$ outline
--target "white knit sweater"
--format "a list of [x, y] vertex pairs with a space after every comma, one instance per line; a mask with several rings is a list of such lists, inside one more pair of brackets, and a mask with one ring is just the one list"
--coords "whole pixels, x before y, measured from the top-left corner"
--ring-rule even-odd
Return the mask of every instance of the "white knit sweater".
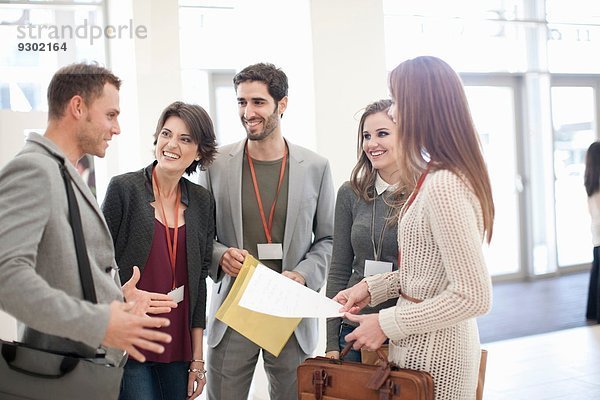
[[455, 174], [447, 170], [440, 170], [428, 174], [415, 200], [401, 217], [398, 236], [402, 257], [398, 271], [367, 278], [372, 306], [391, 298], [397, 297], [400, 291], [423, 302], [413, 303], [400, 297], [396, 306], [379, 311], [379, 322], [386, 336], [390, 338], [390, 360], [400, 367], [427, 371], [432, 374], [435, 388], [435, 400], [475, 399], [480, 355], [479, 336], [475, 317], [486, 313], [491, 309], [492, 291], [491, 280], [485, 264], [481, 248], [483, 236], [483, 219], [479, 201], [470, 188]]

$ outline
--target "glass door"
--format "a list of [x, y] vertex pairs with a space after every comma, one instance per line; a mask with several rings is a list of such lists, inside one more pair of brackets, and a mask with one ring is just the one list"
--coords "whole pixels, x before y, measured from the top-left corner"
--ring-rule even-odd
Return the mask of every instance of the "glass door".
[[590, 227], [590, 219], [587, 207], [587, 197], [583, 184], [583, 178], [585, 166], [585, 154], [590, 144], [597, 139], [598, 91], [598, 82], [574, 78], [553, 79], [551, 88], [552, 116], [554, 145], [555, 207], [557, 252], [558, 264], [561, 268], [590, 263], [592, 259], [592, 245]]
[[495, 217], [493, 238], [490, 246], [484, 245], [484, 252], [489, 270], [492, 276], [505, 275], [522, 275], [522, 240], [520, 196], [523, 190], [518, 167], [519, 163], [517, 133], [517, 81], [510, 78], [487, 79], [481, 83], [475, 78], [463, 77], [466, 92], [474, 122], [479, 134], [491, 181], [496, 213]]

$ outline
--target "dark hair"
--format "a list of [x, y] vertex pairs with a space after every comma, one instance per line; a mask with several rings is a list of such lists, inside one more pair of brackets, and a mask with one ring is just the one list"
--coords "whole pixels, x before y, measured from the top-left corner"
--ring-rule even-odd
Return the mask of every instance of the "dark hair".
[[371, 201], [376, 197], [373, 190], [376, 179], [377, 171], [372, 165], [366, 154], [363, 150], [363, 145], [364, 139], [363, 134], [365, 122], [368, 116], [381, 112], [387, 112], [392, 104], [392, 100], [384, 99], [373, 102], [366, 106], [360, 119], [358, 127], [357, 148], [357, 162], [352, 171], [350, 180], [351, 186], [355, 193], [366, 201]]
[[414, 185], [425, 164], [424, 153], [429, 154], [433, 169], [447, 169], [464, 178], [480, 202], [487, 242], [491, 240], [495, 213], [490, 181], [477, 133], [472, 120], [467, 100], [461, 80], [457, 73], [443, 60], [430, 56], [422, 56], [400, 63], [389, 75], [389, 86], [394, 104], [400, 149], [399, 161], [401, 181], [409, 186]]
[[233, 81], [236, 92], [239, 85], [240, 84], [247, 81], [257, 81], [265, 83], [267, 86], [269, 93], [276, 103], [286, 96], [288, 95], [288, 81], [285, 73], [274, 65], [269, 63], [258, 63], [245, 68], [234, 76]]
[[596, 141], [591, 144], [588, 149], [586, 153], [585, 161], [584, 184], [588, 197], [590, 197], [600, 189], [600, 141]]
[[93, 101], [102, 95], [105, 84], [108, 83], [120, 90], [121, 80], [107, 69], [94, 62], [95, 63], [76, 63], [60, 68], [53, 76], [47, 90], [48, 114], [49, 119], [57, 119], [63, 116], [66, 105], [73, 97], [78, 95], [82, 97], [86, 105], [90, 105]]
[[211, 118], [205, 110], [198, 105], [185, 103], [180, 101], [176, 101], [165, 108], [159, 118], [154, 136], [154, 145], [156, 146], [158, 137], [166, 122], [169, 117], [174, 116], [180, 118], [185, 124], [188, 129], [193, 141], [197, 146], [200, 157], [199, 161], [194, 160], [186, 169], [185, 171], [189, 176], [196, 171], [199, 164], [201, 170], [205, 170], [214, 160], [217, 150], [217, 146], [214, 128]]

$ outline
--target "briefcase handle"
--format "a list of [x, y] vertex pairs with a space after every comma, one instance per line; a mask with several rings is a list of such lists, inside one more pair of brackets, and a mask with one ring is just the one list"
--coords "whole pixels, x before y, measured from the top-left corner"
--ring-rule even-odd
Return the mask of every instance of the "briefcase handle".
[[[379, 366], [377, 367], [373, 366], [373, 372], [369, 379], [365, 385], [368, 389], [376, 390], [380, 390], [380, 398], [385, 398], [384, 394], [381, 390], [388, 380], [391, 372], [391, 365], [388, 360], [385, 354], [379, 349], [374, 352], [376, 352], [380, 360]], [[351, 342], [346, 344], [346, 345], [340, 354], [340, 361], [343, 361], [344, 356], [348, 354], [354, 343], [354, 341]], [[393, 392], [388, 392], [394, 394], [396, 389], [392, 387]], [[383, 389], [384, 391], [388, 389]]]
[[[343, 359], [350, 351], [355, 341], [350, 341], [352, 342], [347, 342], [343, 350], [341, 351], [340, 356], [340, 360], [344, 360]], [[381, 365], [386, 365], [388, 364], [388, 360], [386, 355], [380, 349], [375, 350], [381, 362]]]
[[56, 374], [45, 374], [23, 369], [12, 364], [16, 358], [17, 350], [20, 346], [14, 343], [2, 343], [1, 353], [8, 366], [13, 370], [27, 375], [47, 379], [56, 379], [60, 378], [74, 370], [79, 361], [77, 358], [65, 357], [64, 356], [59, 368], [60, 373]]

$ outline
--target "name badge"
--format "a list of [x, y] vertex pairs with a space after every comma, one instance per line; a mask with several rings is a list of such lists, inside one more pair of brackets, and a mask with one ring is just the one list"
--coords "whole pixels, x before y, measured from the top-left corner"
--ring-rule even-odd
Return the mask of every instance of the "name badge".
[[364, 275], [366, 277], [387, 272], [391, 272], [393, 266], [392, 262], [387, 262], [371, 260], [365, 260]]
[[257, 244], [258, 254], [259, 260], [279, 260], [283, 258], [282, 243], [265, 243], [263, 244]]
[[169, 292], [168, 295], [169, 296], [177, 303], [183, 301], [184, 297], [184, 285], [181, 286]]

